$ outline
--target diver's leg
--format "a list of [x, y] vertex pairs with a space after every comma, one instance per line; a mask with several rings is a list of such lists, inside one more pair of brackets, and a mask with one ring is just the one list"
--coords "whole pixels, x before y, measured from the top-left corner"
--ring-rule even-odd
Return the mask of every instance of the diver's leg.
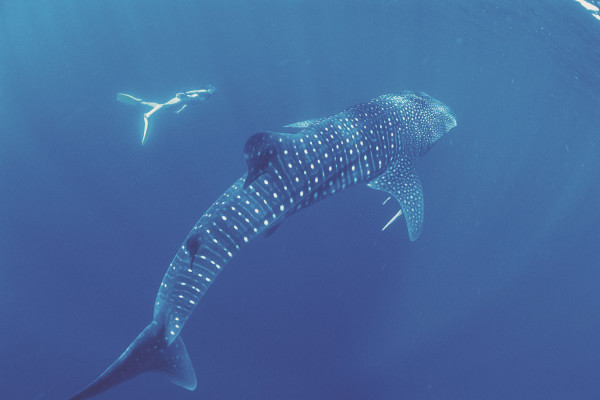
[[151, 110], [144, 114], [145, 119], [146, 118], [149, 118], [156, 112], [163, 107], [163, 104], [158, 104], [154, 103], [155, 105]]
[[142, 143], [143, 145], [145, 140], [146, 139], [149, 127], [149, 122], [150, 118], [152, 115], [163, 107], [163, 104], [156, 104], [150, 111], [144, 114], [144, 130], [143, 134]]
[[160, 106], [161, 104], [153, 102], [151, 102], [141, 101], [140, 104], [147, 106], [151, 108], [154, 108]]
[[147, 135], [149, 123], [148, 119], [145, 114], [144, 117], [144, 128], [142, 142], [142, 146], [144, 143]]
[[140, 104], [151, 108], [155, 108], [161, 104], [153, 102], [148, 102], [130, 95], [123, 93], [118, 93], [117, 98], [118, 101], [128, 104]]

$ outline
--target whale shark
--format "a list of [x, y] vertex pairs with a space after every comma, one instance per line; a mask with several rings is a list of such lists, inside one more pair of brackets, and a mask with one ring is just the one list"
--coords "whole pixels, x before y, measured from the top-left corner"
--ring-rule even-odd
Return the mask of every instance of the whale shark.
[[456, 118], [448, 106], [424, 93], [406, 91], [396, 94], [383, 95], [329, 117], [295, 123], [288, 126], [299, 129], [296, 133], [260, 132], [249, 137], [243, 150], [248, 170], [210, 206], [190, 231], [168, 267], [160, 286], [154, 305], [153, 319], [114, 363], [109, 366], [98, 378], [69, 400], [87, 399], [142, 373], [152, 371], [161, 373], [177, 385], [193, 391], [197, 384], [196, 375], [180, 333], [197, 304], [223, 268], [242, 247], [262, 232], [269, 232], [286, 218], [315, 203], [352, 185], [364, 183], [371, 188], [382, 191], [399, 203], [400, 210], [384, 228], [404, 214], [410, 240], [415, 241], [422, 231], [424, 211], [423, 192], [414, 164], [416, 159], [429, 151], [433, 144], [456, 125]]

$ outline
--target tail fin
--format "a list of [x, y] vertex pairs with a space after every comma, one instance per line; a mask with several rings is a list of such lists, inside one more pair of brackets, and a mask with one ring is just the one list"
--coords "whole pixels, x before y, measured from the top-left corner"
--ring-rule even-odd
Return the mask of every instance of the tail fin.
[[130, 95], [122, 93], [118, 93], [117, 96], [117, 100], [124, 103], [131, 104], [137, 104], [143, 101]]
[[152, 371], [163, 373], [174, 383], [189, 390], [195, 390], [197, 383], [195, 373], [185, 346], [182, 340], [179, 336], [168, 346], [164, 328], [152, 321], [138, 336], [115, 362], [111, 365], [95, 380], [80, 392], [68, 399], [71, 400], [82, 400], [90, 398], [142, 373]]

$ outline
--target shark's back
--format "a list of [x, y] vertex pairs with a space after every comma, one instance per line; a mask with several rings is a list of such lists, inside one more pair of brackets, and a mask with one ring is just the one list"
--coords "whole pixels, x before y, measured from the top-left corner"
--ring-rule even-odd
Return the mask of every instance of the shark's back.
[[423, 194], [413, 160], [427, 151], [436, 140], [457, 124], [455, 118], [445, 105], [423, 93], [403, 92], [399, 94], [381, 96], [363, 104], [353, 106], [338, 114], [299, 125], [304, 129], [296, 134], [260, 132], [251, 136], [243, 149], [249, 171], [234, 183], [204, 214], [188, 234], [166, 271], [155, 301], [153, 320], [115, 362], [96, 381], [70, 399], [84, 400], [143, 372], [157, 370], [178, 385], [191, 390], [196, 387], [196, 377], [180, 333], [190, 315], [221, 270], [240, 249], [260, 233], [271, 229], [287, 217], [310, 205], [351, 185], [365, 183], [372, 188], [384, 191], [397, 200], [401, 209], [384, 228], [401, 215], [405, 215], [410, 239], [415, 240], [419, 237], [423, 223]]

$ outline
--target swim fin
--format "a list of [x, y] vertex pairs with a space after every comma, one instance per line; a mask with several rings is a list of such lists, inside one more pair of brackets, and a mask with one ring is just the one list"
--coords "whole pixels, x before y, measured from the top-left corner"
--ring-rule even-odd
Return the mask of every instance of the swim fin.
[[148, 117], [145, 114], [144, 117], [144, 129], [142, 141], [142, 145], [143, 145], [147, 135], [149, 123]]
[[128, 104], [138, 104], [143, 101], [130, 95], [122, 93], [118, 93], [117, 98], [118, 101]]

